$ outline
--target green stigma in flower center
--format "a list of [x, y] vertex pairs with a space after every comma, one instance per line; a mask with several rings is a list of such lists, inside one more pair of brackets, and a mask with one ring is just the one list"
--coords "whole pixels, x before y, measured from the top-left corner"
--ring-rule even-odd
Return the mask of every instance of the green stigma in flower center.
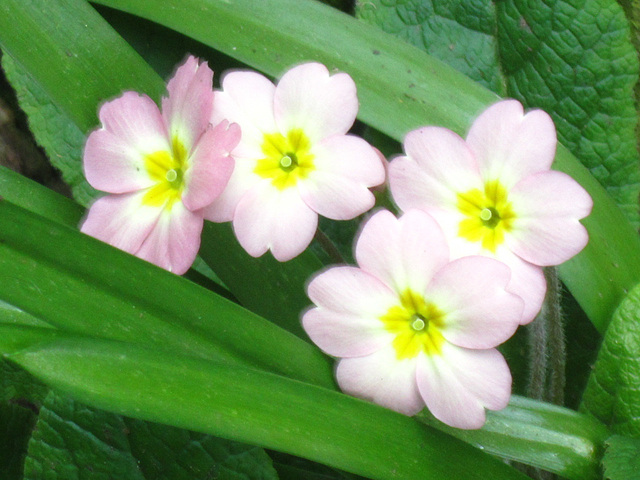
[[407, 289], [399, 295], [399, 303], [391, 307], [380, 319], [387, 331], [395, 335], [392, 343], [398, 359], [414, 358], [421, 352], [427, 355], [439, 355], [445, 340], [440, 330], [444, 325], [445, 314], [434, 304], [428, 301], [421, 295], [411, 289]]
[[472, 242], [480, 242], [484, 249], [495, 252], [505, 239], [505, 235], [512, 230], [516, 216], [511, 203], [508, 199], [508, 193], [505, 187], [497, 180], [485, 182], [483, 189], [472, 189], [457, 195], [457, 207], [462, 216], [459, 226], [458, 236]]
[[298, 165], [297, 157], [295, 153], [291, 152], [288, 152], [280, 158], [280, 167], [284, 172], [289, 172], [296, 168]]
[[306, 178], [314, 169], [314, 156], [311, 152], [311, 142], [302, 129], [292, 129], [285, 136], [280, 133], [264, 134], [262, 148], [263, 158], [258, 160], [253, 172], [264, 178], [270, 179], [272, 184], [280, 190], [294, 186], [299, 181]]
[[146, 205], [156, 207], [164, 206], [169, 209], [175, 202], [181, 198], [182, 191], [184, 188], [184, 174], [187, 164], [187, 152], [184, 146], [178, 138], [174, 138], [170, 150], [161, 150], [148, 154], [144, 158], [144, 164], [148, 174], [156, 183], [147, 192], [144, 196], [142, 202]]
[[420, 331], [424, 330], [427, 325], [427, 322], [422, 315], [418, 314], [414, 314], [412, 317], [411, 328], [415, 331]]

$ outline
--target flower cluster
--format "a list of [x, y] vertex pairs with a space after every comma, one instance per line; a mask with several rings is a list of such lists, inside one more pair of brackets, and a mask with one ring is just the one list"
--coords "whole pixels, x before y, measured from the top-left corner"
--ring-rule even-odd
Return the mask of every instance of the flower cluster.
[[[477, 118], [465, 139], [442, 127], [424, 127], [406, 134], [405, 153], [388, 164], [388, 182], [392, 197], [403, 214], [398, 217], [386, 210], [376, 212], [364, 223], [354, 248], [358, 266], [335, 266], [315, 276], [308, 285], [308, 295], [315, 305], [304, 313], [302, 323], [310, 338], [324, 351], [339, 359], [336, 374], [341, 389], [410, 416], [426, 406], [439, 420], [460, 428], [480, 428], [485, 420], [485, 410], [505, 408], [511, 392], [511, 374], [497, 347], [539, 312], [546, 290], [542, 267], [564, 262], [585, 247], [589, 236], [579, 221], [591, 212], [592, 199], [571, 177], [551, 169], [557, 141], [553, 122], [546, 113], [536, 110], [525, 114], [519, 102], [507, 99], [492, 106]], [[346, 73], [331, 74], [322, 64], [308, 63], [289, 69], [276, 85], [256, 72], [238, 71], [225, 75], [219, 92], [212, 89], [213, 71], [190, 56], [169, 82], [161, 111], [149, 97], [128, 91], [99, 110], [102, 127], [89, 134], [83, 164], [89, 184], [110, 194], [95, 201], [82, 225], [82, 231], [176, 273], [184, 274], [197, 256], [204, 219], [232, 223], [237, 240], [252, 257], [269, 251], [281, 262], [299, 255], [312, 241], [320, 215], [337, 220], [352, 219], [372, 208], [376, 200], [369, 189], [386, 182], [385, 162], [379, 152], [362, 139], [348, 133], [359, 110], [355, 83]]]
[[101, 198], [92, 205], [82, 227], [82, 231], [178, 274], [186, 272], [196, 258], [204, 219], [220, 222], [232, 221], [235, 233], [240, 243], [251, 256], [260, 256], [270, 249], [277, 260], [285, 261], [297, 256], [309, 245], [317, 228], [318, 214], [337, 220], [352, 219], [374, 206], [375, 199], [369, 188], [385, 182], [385, 168], [375, 149], [362, 139], [347, 134], [355, 119], [358, 108], [355, 83], [346, 73], [330, 75], [325, 66], [315, 63], [301, 65], [288, 71], [276, 86], [258, 73], [242, 71], [229, 73], [222, 81], [223, 91], [212, 90], [213, 71], [190, 56], [168, 83], [169, 97], [162, 100], [162, 114], [150, 98], [131, 92], [103, 105], [100, 111], [101, 128], [91, 133], [85, 147], [84, 166], [87, 179], [94, 188], [113, 194]]
[[302, 316], [306, 332], [325, 352], [339, 358], [336, 376], [342, 390], [412, 416], [426, 405], [436, 418], [457, 428], [480, 428], [485, 422], [485, 409], [500, 409], [507, 405], [511, 388], [511, 376], [504, 359], [495, 347], [510, 337], [519, 324], [530, 322], [539, 311], [547, 289], [541, 267], [562, 263], [583, 249], [589, 238], [579, 220], [588, 215], [593, 203], [585, 190], [566, 174], [550, 170], [556, 147], [555, 129], [551, 118], [539, 109], [525, 114], [519, 102], [507, 99], [490, 107], [476, 119], [465, 140], [445, 128], [425, 127], [408, 133], [404, 141], [405, 155], [393, 159], [388, 167], [391, 195], [404, 214], [397, 220], [388, 210], [375, 213], [363, 227], [354, 249], [358, 267], [333, 267], [312, 279], [307, 292], [315, 305]]

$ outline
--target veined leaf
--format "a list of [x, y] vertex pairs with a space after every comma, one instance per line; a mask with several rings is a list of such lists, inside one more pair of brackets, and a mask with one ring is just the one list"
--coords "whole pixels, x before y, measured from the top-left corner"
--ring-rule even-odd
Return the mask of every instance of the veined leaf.
[[640, 285], [633, 289], [617, 310], [605, 336], [583, 397], [581, 408], [611, 428], [614, 433], [640, 438]]
[[244, 478], [248, 480], [273, 480], [277, 479], [269, 458], [262, 449], [162, 425], [121, 417], [115, 414], [93, 409], [73, 400], [51, 392], [41, 408], [34, 433], [29, 443], [28, 454], [25, 461], [25, 480], [53, 479], [66, 480], [73, 478], [83, 480], [96, 480], [106, 478], [114, 478], [130, 480], [208, 480], [214, 472], [222, 478]]
[[87, 404], [125, 415], [168, 424], [287, 452], [375, 479], [436, 478], [440, 480], [477, 479], [522, 479], [526, 477], [505, 464], [450, 436], [421, 425], [413, 419], [369, 403], [332, 391], [256, 370], [194, 358], [112, 341], [70, 337], [13, 353], [9, 358], [54, 387]]
[[[127, 11], [170, 27], [272, 75], [279, 75], [288, 67], [304, 61], [315, 60], [350, 74], [356, 82], [361, 103], [360, 119], [399, 141], [410, 130], [426, 124], [442, 125], [464, 135], [475, 116], [489, 104], [498, 100], [495, 95], [463, 75], [410, 45], [337, 11], [311, 0], [230, 0], [223, 2], [208, 0], [161, 1], [157, 0], [100, 0], [99, 3]], [[584, 222], [590, 232], [590, 244], [578, 256], [561, 266], [560, 271], [563, 280], [598, 329], [603, 332], [613, 312], [628, 290], [640, 281], [640, 239], [619, 209], [589, 172], [565, 148], [559, 147], [554, 167], [571, 175], [589, 191], [595, 204], [592, 214]]]

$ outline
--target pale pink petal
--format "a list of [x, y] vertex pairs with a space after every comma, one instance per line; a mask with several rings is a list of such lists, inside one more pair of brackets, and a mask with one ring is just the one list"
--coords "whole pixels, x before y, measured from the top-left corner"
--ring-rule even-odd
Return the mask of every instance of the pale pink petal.
[[135, 255], [156, 224], [162, 212], [162, 208], [150, 207], [142, 204], [142, 199], [146, 191], [117, 195], [109, 195], [96, 200], [91, 206], [81, 227], [81, 231], [115, 247]]
[[253, 173], [255, 166], [255, 161], [243, 159], [238, 157], [233, 152], [233, 157], [235, 160], [235, 165], [229, 181], [221, 194], [208, 206], [204, 210], [204, 215], [205, 219], [215, 222], [224, 222], [233, 220], [235, 210], [241, 198], [255, 185], [264, 179]]
[[87, 180], [94, 188], [111, 193], [125, 193], [132, 192], [152, 186], [156, 182], [149, 175], [144, 165], [144, 155], [134, 147], [107, 130], [101, 129], [92, 132], [87, 139], [84, 152], [84, 170]]
[[542, 268], [527, 262], [513, 253], [506, 248], [499, 250], [497, 258], [508, 266], [511, 271], [511, 278], [507, 290], [519, 296], [524, 302], [524, 310], [519, 324], [526, 324], [533, 320], [540, 310], [546, 294], [546, 282]]
[[427, 288], [425, 296], [441, 309], [445, 314], [444, 324], [440, 330], [447, 341], [459, 346], [469, 348], [493, 348], [511, 337], [519, 325], [524, 305], [523, 300], [515, 294], [505, 291], [511, 276], [510, 269], [504, 264], [488, 257], [474, 256], [461, 258], [446, 265], [438, 271]]
[[233, 155], [256, 159], [262, 154], [261, 147], [264, 141], [264, 134], [272, 134], [278, 131], [274, 118], [273, 108], [275, 88], [272, 82], [265, 77], [255, 72], [243, 71], [233, 71], [224, 74], [222, 81], [222, 91], [216, 91], [211, 121], [214, 125], [224, 120], [237, 123], [242, 127], [242, 140]]
[[389, 180], [391, 192], [394, 200], [401, 209], [418, 208], [427, 209], [435, 207], [453, 208], [457, 202], [457, 194], [475, 188], [481, 188], [482, 184], [479, 171], [471, 153], [463, 139], [450, 130], [439, 127], [424, 127], [407, 134], [404, 144], [406, 154], [391, 161], [389, 167]]
[[238, 125], [224, 121], [216, 126], [208, 128], [198, 142], [189, 160], [190, 166], [185, 175], [185, 188], [182, 198], [185, 207], [192, 211], [199, 210], [211, 204], [222, 192], [228, 183], [234, 167], [234, 159], [229, 155], [240, 139], [241, 133]]
[[485, 408], [497, 410], [505, 407], [509, 401], [511, 389], [511, 376], [508, 366], [500, 353], [496, 349], [482, 350], [469, 350], [445, 343], [442, 348], [441, 355], [419, 355], [417, 363], [417, 382], [419, 390], [428, 408], [437, 419], [453, 427], [465, 429], [480, 429], [485, 421]]
[[207, 127], [209, 123], [213, 106], [214, 97], [212, 84], [213, 78], [213, 71], [208, 67], [207, 62], [200, 63], [196, 57], [189, 56], [185, 62], [177, 69], [174, 75], [168, 82], [167, 89], [169, 94], [168, 98], [162, 98], [162, 111], [165, 121], [169, 128], [171, 137], [179, 139], [189, 153]]
[[346, 133], [352, 126], [358, 110], [358, 102], [355, 83], [347, 73], [338, 73], [331, 76], [325, 66], [318, 63], [306, 63], [293, 68], [283, 75], [277, 86], [274, 98], [274, 114], [280, 132], [284, 134], [295, 128], [302, 129], [312, 143], [333, 135]]
[[413, 415], [419, 412], [424, 406], [424, 402], [420, 395], [416, 383], [416, 359], [397, 360], [394, 348], [390, 345], [370, 355], [360, 357], [341, 359], [337, 366], [336, 375], [339, 386], [344, 392], [354, 396], [375, 402], [375, 403], [407, 415]]
[[385, 330], [382, 323], [374, 319], [331, 311], [321, 308], [312, 308], [303, 315], [302, 322], [304, 329], [314, 343], [329, 355], [346, 358], [371, 354], [393, 341], [394, 335]]
[[300, 194], [309, 207], [321, 215], [336, 220], [352, 219], [370, 209], [375, 204], [375, 198], [368, 188], [381, 184], [385, 179], [384, 167], [374, 149], [365, 141], [357, 137], [341, 134], [322, 141], [312, 147], [314, 169], [309, 176], [298, 184]]
[[427, 213], [417, 210], [410, 210], [397, 220], [390, 211], [382, 210], [372, 216], [364, 225], [356, 243], [355, 256], [362, 269], [379, 278], [398, 293], [402, 293], [407, 288], [420, 292], [424, 291], [435, 272], [448, 262], [449, 254], [446, 241], [436, 222]]
[[385, 314], [393, 306], [397, 303], [397, 297], [392, 290], [376, 277], [358, 268], [349, 266], [331, 267], [312, 279], [307, 288], [308, 297], [318, 306], [331, 311], [367, 318], [378, 318]]
[[202, 214], [189, 211], [178, 201], [169, 209], [164, 209], [153, 229], [145, 240], [137, 254], [140, 258], [144, 259], [176, 274], [181, 275], [189, 269], [196, 257], [200, 244], [200, 237], [203, 225]]
[[303, 252], [310, 243], [316, 231], [318, 218], [316, 213], [303, 202], [295, 188], [288, 188], [280, 190], [272, 186], [268, 179], [257, 184], [241, 198], [236, 208], [233, 221], [234, 229], [239, 242], [250, 255], [257, 257], [270, 250], [275, 258], [280, 261], [288, 261]]
[[168, 151], [170, 147], [167, 131], [164, 122], [157, 106], [149, 97], [132, 92], [125, 92], [122, 96], [104, 104], [101, 108], [99, 114], [103, 127], [89, 135], [84, 156], [84, 169], [87, 180], [94, 188], [113, 193], [125, 193], [150, 186], [153, 182], [147, 173], [144, 163], [144, 156], [159, 151]]
[[517, 217], [513, 228], [506, 240], [509, 247], [518, 255], [529, 262], [542, 266], [558, 265], [580, 252], [588, 243], [588, 232], [579, 221], [590, 213], [593, 203], [588, 193], [571, 177], [561, 172], [547, 171], [533, 175], [518, 183], [510, 193], [509, 198], [512, 202]]
[[549, 169], [554, 159], [557, 141], [555, 127], [549, 115], [540, 110], [533, 110], [525, 115], [521, 104], [515, 100], [504, 100], [493, 105], [484, 111], [474, 122], [467, 137], [467, 144], [475, 154], [484, 179], [489, 181], [499, 179], [508, 190], [520, 180], [534, 173]]

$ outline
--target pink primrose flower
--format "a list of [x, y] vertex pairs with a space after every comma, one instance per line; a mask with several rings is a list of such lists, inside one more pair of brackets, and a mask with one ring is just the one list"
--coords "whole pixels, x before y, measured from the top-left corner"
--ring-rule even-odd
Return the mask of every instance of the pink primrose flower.
[[550, 170], [556, 151], [556, 132], [551, 118], [543, 111], [536, 109], [524, 115], [522, 104], [514, 100], [504, 100], [486, 109], [474, 122], [465, 141], [453, 132], [440, 127], [425, 127], [411, 132], [406, 136], [404, 145], [406, 154], [391, 161], [389, 168], [389, 181], [393, 198], [401, 209], [420, 208], [431, 214], [438, 222], [448, 238], [453, 258], [469, 255], [484, 255], [501, 260], [511, 268], [513, 276], [508, 288], [526, 301], [521, 324], [531, 321], [539, 311], [546, 291], [546, 285], [541, 267], [560, 264], [580, 252], [588, 242], [588, 233], [579, 220], [591, 213], [592, 201], [587, 192], [567, 174]]
[[276, 86], [263, 76], [254, 72], [236, 71], [223, 76], [222, 91], [216, 91], [212, 123], [228, 118], [242, 127], [242, 140], [233, 153], [237, 165], [225, 191], [205, 212], [205, 218], [217, 222], [232, 221], [237, 240], [250, 255], [257, 257], [270, 250], [277, 260], [286, 261], [300, 254], [310, 243], [316, 231], [319, 214], [335, 220], [351, 219], [374, 206], [375, 198], [368, 188], [381, 184], [385, 181], [384, 167], [374, 149], [364, 140], [346, 133], [354, 122], [358, 108], [355, 84], [349, 75], [342, 73], [331, 75], [323, 64], [309, 63], [292, 68], [281, 79]]
[[355, 254], [359, 267], [345, 266], [333, 267], [316, 276], [308, 285], [308, 295], [316, 306], [305, 312], [302, 321], [307, 334], [326, 353], [340, 358], [336, 372], [338, 382], [343, 391], [408, 415], [414, 415], [426, 405], [436, 418], [454, 427], [470, 429], [481, 427], [485, 420], [485, 408], [496, 410], [507, 406], [511, 389], [511, 375], [504, 358], [494, 347], [509, 338], [518, 326], [524, 303], [518, 296], [505, 290], [510, 278], [509, 268], [497, 260], [480, 256], [470, 256], [450, 262], [448, 246], [444, 234], [433, 218], [421, 210], [410, 210], [398, 219], [388, 211], [382, 210], [373, 215], [364, 226], [356, 243]]
[[129, 91], [101, 107], [99, 115], [102, 126], [89, 135], [84, 152], [84, 169], [87, 180], [94, 188], [110, 193], [93, 203], [81, 228], [83, 232], [177, 274], [185, 273], [193, 262], [199, 249], [203, 218], [203, 209], [218, 197], [228, 182], [235, 163], [229, 153], [240, 140], [240, 128], [223, 120], [212, 126], [210, 120], [214, 97], [212, 86], [213, 73], [206, 63], [199, 64], [198, 59], [191, 56], [177, 70], [167, 87], [169, 96], [162, 99], [162, 113], [148, 96]]

